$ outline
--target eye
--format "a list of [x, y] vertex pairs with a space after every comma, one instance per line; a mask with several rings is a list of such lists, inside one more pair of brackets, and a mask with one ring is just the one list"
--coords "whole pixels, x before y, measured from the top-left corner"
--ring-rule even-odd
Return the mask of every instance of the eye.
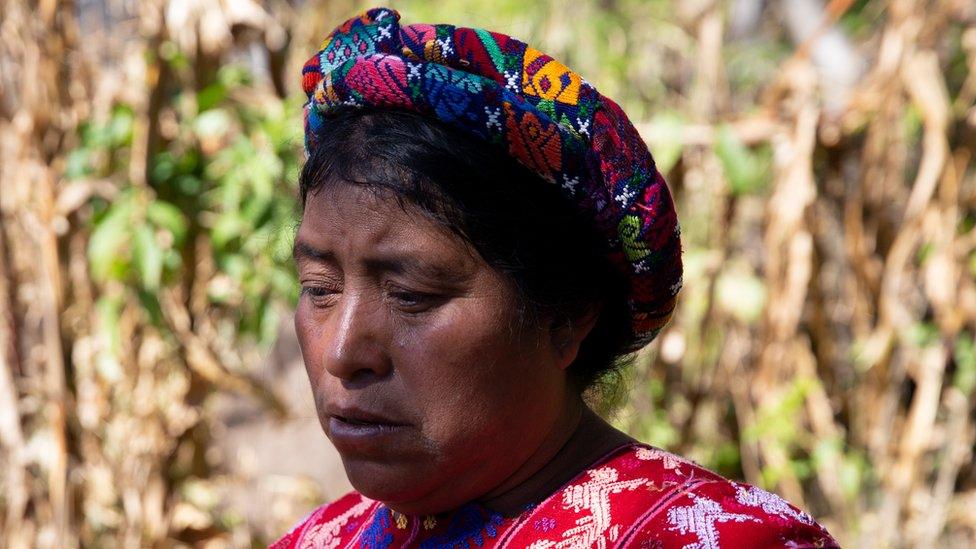
[[418, 292], [410, 292], [402, 291], [400, 292], [394, 292], [390, 295], [395, 298], [400, 303], [407, 306], [415, 306], [425, 301], [426, 295]]
[[417, 313], [424, 312], [436, 306], [443, 300], [442, 296], [435, 294], [402, 289], [392, 289], [387, 293], [397, 308], [409, 313]]
[[338, 291], [330, 287], [318, 285], [303, 285], [301, 289], [301, 296], [307, 296], [316, 307], [324, 307], [329, 305], [333, 297], [338, 294]]

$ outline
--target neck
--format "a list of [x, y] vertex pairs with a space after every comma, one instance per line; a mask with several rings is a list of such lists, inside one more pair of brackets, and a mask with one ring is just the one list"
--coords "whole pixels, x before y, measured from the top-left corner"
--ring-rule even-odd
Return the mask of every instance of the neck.
[[575, 399], [565, 426], [554, 426], [554, 432], [564, 432], [561, 443], [553, 444], [551, 451], [530, 460], [506, 482], [480, 500], [487, 508], [504, 516], [514, 516], [522, 512], [526, 506], [537, 503], [553, 493], [603, 456], [615, 449], [635, 440], [610, 425], [587, 407], [581, 400]]

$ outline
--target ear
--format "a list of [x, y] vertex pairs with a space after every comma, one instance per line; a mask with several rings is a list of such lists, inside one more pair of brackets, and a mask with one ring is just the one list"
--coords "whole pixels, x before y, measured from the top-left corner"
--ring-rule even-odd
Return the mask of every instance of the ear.
[[551, 341], [555, 350], [559, 367], [563, 370], [567, 369], [576, 358], [582, 343], [592, 330], [598, 318], [602, 307], [598, 305], [593, 305], [575, 319], [562, 318], [553, 320], [551, 327]]

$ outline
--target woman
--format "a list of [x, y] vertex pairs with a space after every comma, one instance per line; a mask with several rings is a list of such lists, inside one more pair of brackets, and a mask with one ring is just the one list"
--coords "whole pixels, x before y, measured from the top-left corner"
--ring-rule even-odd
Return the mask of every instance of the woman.
[[295, 321], [322, 428], [338, 450], [355, 492], [312, 512], [273, 547], [788, 547], [836, 545], [827, 532], [808, 516], [770, 493], [726, 480], [679, 457], [639, 443], [609, 426], [586, 406], [584, 395], [595, 395], [627, 355], [650, 341], [670, 317], [681, 281], [680, 244], [671, 197], [643, 142], [619, 107], [557, 61], [501, 33], [442, 25], [400, 25], [397, 12], [379, 7], [338, 27], [304, 69], [307, 162], [299, 185], [304, 212], [294, 248], [302, 290]]

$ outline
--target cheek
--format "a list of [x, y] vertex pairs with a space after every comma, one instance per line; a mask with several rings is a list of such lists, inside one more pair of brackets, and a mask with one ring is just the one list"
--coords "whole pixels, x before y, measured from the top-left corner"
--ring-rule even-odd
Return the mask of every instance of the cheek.
[[294, 316], [294, 326], [299, 345], [306, 367], [310, 364], [311, 352], [310, 345], [314, 342], [315, 338], [311, 337], [311, 333], [313, 327], [304, 305], [300, 300]]
[[458, 308], [423, 327], [404, 330], [398, 338], [397, 352], [400, 356], [395, 358], [404, 387], [423, 418], [425, 435], [439, 451], [448, 454], [466, 451], [475, 444], [484, 451], [486, 441], [495, 439], [497, 451], [504, 451], [504, 443], [517, 443], [534, 430], [533, 425], [547, 425], [558, 408], [555, 404], [563, 397], [558, 369], [550, 370], [545, 348], [533, 343], [514, 341], [510, 334], [512, 318], [505, 316], [492, 317], [478, 311], [499, 310], [498, 304]]
[[303, 360], [313, 393], [316, 406], [320, 404], [320, 395], [323, 381], [321, 359], [323, 351], [322, 347], [323, 339], [321, 335], [322, 327], [314, 321], [314, 316], [309, 313], [306, 306], [300, 300], [294, 316], [294, 322], [296, 334]]

